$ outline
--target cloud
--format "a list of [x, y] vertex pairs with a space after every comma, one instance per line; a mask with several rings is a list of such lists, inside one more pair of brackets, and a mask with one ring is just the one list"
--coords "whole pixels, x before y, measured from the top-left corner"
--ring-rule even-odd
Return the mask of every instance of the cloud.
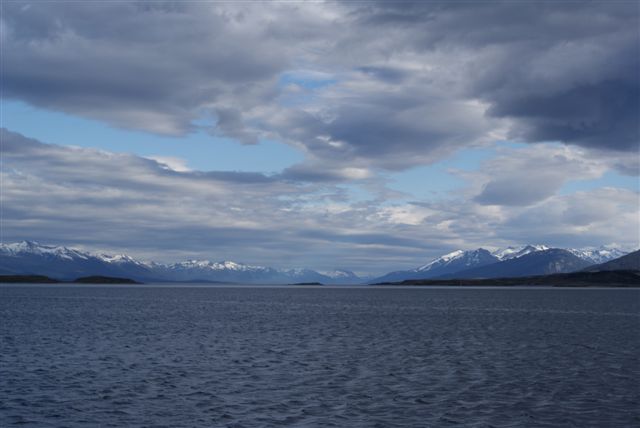
[[[391, 3], [387, 2], [265, 3], [260, 4], [120, 2], [53, 4], [44, 2], [24, 8], [18, 3], [7, 4], [3, 13], [4, 95], [46, 108], [97, 119], [116, 126], [179, 136], [203, 127], [244, 144], [254, 144], [265, 138], [281, 140], [301, 150], [307, 157], [305, 165], [325, 165], [329, 171], [348, 168], [398, 170], [434, 162], [468, 146], [508, 138], [530, 143], [557, 141], [596, 150], [636, 152], [639, 148], [640, 84], [638, 10], [634, 3], [444, 2]], [[212, 119], [213, 125], [202, 125], [201, 118]]]
[[[313, 265], [329, 269], [355, 245], [373, 240], [365, 237], [376, 232], [367, 228], [355, 233], [347, 225], [350, 221], [343, 215], [334, 215], [329, 205], [335, 188], [305, 184], [283, 176], [221, 171], [179, 171], [167, 167], [167, 163], [128, 154], [119, 154], [98, 150], [45, 144], [2, 129], [2, 183], [4, 240], [14, 240], [27, 238], [100, 249], [112, 249], [155, 258], [174, 260], [184, 257], [225, 258], [248, 262], [290, 266]], [[324, 253], [325, 258], [315, 259], [318, 253]], [[402, 238], [389, 237], [391, 242]], [[334, 243], [335, 236], [343, 236]]]
[[[1, 179], [2, 187], [3, 240], [33, 239], [58, 244], [79, 246], [94, 250], [125, 252], [135, 256], [166, 261], [194, 258], [225, 259], [283, 267], [303, 266], [327, 270], [337, 266], [375, 273], [418, 266], [426, 260], [455, 249], [537, 242], [567, 246], [594, 245], [616, 242], [631, 247], [638, 247], [638, 192], [607, 188], [567, 195], [552, 195], [529, 206], [514, 204], [484, 205], [472, 200], [489, 176], [478, 176], [461, 197], [443, 200], [408, 203], [383, 197], [354, 201], [336, 181], [298, 181], [285, 174], [271, 175], [217, 171], [175, 171], [165, 163], [128, 154], [45, 144], [3, 129], [0, 134], [2, 152]], [[515, 153], [506, 150], [495, 160], [495, 169], [510, 155], [522, 166], [527, 158], [555, 158], [555, 167], [572, 171], [571, 178], [596, 175], [601, 167], [576, 151], [558, 146], [535, 157], [533, 152], [542, 146], [532, 146]]]
[[477, 202], [484, 205], [526, 206], [532, 205], [555, 195], [565, 183], [571, 180], [583, 180], [599, 178], [608, 170], [612, 168], [612, 164], [615, 160], [606, 160], [591, 156], [586, 150], [558, 145], [547, 145], [515, 149], [503, 149], [497, 157], [485, 162], [478, 172], [462, 174], [475, 181], [476, 187], [481, 187], [481, 191], [473, 198]]
[[190, 171], [185, 160], [180, 158], [175, 157], [161, 156], [148, 156], [147, 158], [155, 161], [159, 164], [167, 169], [172, 170], [178, 172], [188, 172]]
[[218, 113], [218, 124], [222, 132], [232, 130], [240, 120], [237, 111], [247, 106], [245, 100], [266, 102], [271, 96], [269, 86], [286, 64], [286, 59], [269, 38], [262, 38], [261, 27], [252, 32], [252, 23], [246, 21], [242, 10], [224, 10], [211, 5], [191, 3], [106, 2], [102, 3], [56, 5], [36, 2], [26, 11], [18, 3], [8, 4], [3, 15], [4, 92], [6, 97], [19, 98], [37, 106], [101, 120], [122, 127], [139, 129], [161, 134], [180, 135], [195, 129], [193, 121], [210, 111]]
[[336, 168], [329, 165], [305, 163], [301, 163], [285, 169], [281, 175], [283, 178], [296, 181], [319, 182], [340, 182], [352, 180], [362, 180], [371, 177], [372, 173], [365, 168], [350, 167]]
[[326, 89], [303, 109], [289, 110], [280, 109], [271, 116], [270, 125], [280, 138], [293, 143], [300, 141], [309, 158], [316, 159], [336, 165], [354, 165], [358, 167], [373, 167], [395, 170], [432, 162], [470, 144], [488, 140], [489, 127], [483, 117], [485, 107], [477, 103], [452, 99], [417, 80], [400, 88], [359, 73], [353, 80], [348, 80]]
[[403, 27], [398, 38], [416, 52], [445, 51], [443, 58], [454, 62], [458, 68], [452, 70], [456, 83], [463, 86], [466, 95], [481, 100], [490, 106], [487, 112], [489, 116], [511, 120], [509, 136], [528, 142], [556, 141], [583, 146], [629, 151], [637, 151], [640, 139], [637, 119], [640, 115], [640, 34], [637, 30], [640, 11], [634, 4], [623, 2], [612, 3], [594, 2], [589, 3], [491, 2], [464, 3], [427, 2], [407, 4], [382, 3], [357, 7], [358, 20], [366, 26], [375, 24], [390, 32]]
[[504, 223], [501, 233], [513, 239], [520, 239], [526, 236], [531, 236], [531, 230], [535, 230], [538, 234], [540, 242], [550, 242], [573, 246], [589, 246], [595, 241], [617, 242], [613, 238], [614, 234], [631, 249], [640, 248], [640, 226], [637, 215], [640, 204], [640, 194], [624, 189], [602, 188], [590, 191], [580, 192], [570, 195], [554, 196], [543, 203], [525, 210], [513, 212], [508, 221]]

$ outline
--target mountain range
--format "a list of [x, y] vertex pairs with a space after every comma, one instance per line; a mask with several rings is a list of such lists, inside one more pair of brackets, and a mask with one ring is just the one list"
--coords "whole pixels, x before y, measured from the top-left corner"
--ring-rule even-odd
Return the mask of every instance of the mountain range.
[[637, 250], [621, 257], [610, 260], [606, 262], [588, 267], [585, 271], [592, 272], [606, 271], [623, 270], [640, 271], [640, 250]]
[[140, 261], [126, 255], [93, 254], [66, 247], [45, 245], [29, 241], [24, 241], [18, 243], [0, 244], [0, 274], [7, 275], [37, 274], [63, 280], [68, 280], [83, 276], [95, 275], [130, 278], [141, 282], [215, 282], [281, 284], [307, 282], [319, 282], [325, 284], [347, 284], [362, 283], [367, 281], [348, 270], [337, 270], [323, 274], [309, 269], [277, 269], [269, 267], [248, 265], [231, 261], [214, 262], [206, 260], [191, 260], [170, 264]]
[[578, 257], [573, 253], [567, 250], [561, 249], [551, 248], [532, 252], [521, 256], [510, 258], [488, 265], [481, 266], [463, 270], [455, 273], [441, 276], [438, 278], [485, 278], [508, 277], [520, 277], [536, 275], [544, 275], [573, 272], [581, 270], [593, 264], [593, 263], [583, 258]]
[[0, 244], [0, 275], [24, 275], [35, 274], [65, 280], [94, 275], [128, 278], [144, 282], [210, 282], [275, 284], [298, 283], [349, 284], [392, 282], [421, 279], [524, 277], [525, 276], [573, 272], [596, 266], [623, 256], [627, 253], [619, 249], [606, 247], [579, 249], [567, 249], [553, 248], [543, 245], [527, 245], [520, 247], [509, 247], [493, 251], [481, 248], [467, 251], [457, 250], [434, 259], [423, 265], [411, 270], [395, 271], [374, 279], [360, 277], [348, 270], [338, 270], [323, 273], [309, 269], [278, 269], [262, 266], [255, 266], [229, 261], [190, 260], [171, 264], [141, 261], [125, 255], [95, 254], [61, 246], [45, 245], [29, 241], [23, 241], [18, 243]]
[[491, 252], [482, 248], [466, 251], [458, 250], [435, 259], [425, 265], [414, 269], [403, 271], [395, 271], [372, 280], [371, 283], [396, 282], [407, 280], [430, 279], [475, 278], [520, 277], [535, 275], [542, 275], [573, 272], [623, 256], [627, 253], [619, 249], [606, 247], [579, 249], [565, 249], [553, 248], [543, 245], [527, 245], [520, 247], [509, 247]]

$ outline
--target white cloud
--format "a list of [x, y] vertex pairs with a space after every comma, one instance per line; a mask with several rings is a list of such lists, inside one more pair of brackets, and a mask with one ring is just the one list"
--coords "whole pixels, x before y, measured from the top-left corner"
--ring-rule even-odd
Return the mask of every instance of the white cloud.
[[485, 205], [528, 206], [542, 201], [555, 195], [566, 182], [573, 180], [586, 180], [598, 178], [613, 167], [611, 159], [601, 159], [594, 156], [587, 150], [571, 146], [553, 145], [538, 145], [514, 149], [501, 149], [497, 157], [485, 162], [477, 173], [461, 173], [473, 182], [477, 193], [474, 198], [479, 203]]
[[178, 172], [190, 172], [191, 170], [187, 165], [186, 160], [177, 157], [161, 156], [149, 156], [145, 158], [147, 158], [155, 161], [162, 165], [168, 169]]

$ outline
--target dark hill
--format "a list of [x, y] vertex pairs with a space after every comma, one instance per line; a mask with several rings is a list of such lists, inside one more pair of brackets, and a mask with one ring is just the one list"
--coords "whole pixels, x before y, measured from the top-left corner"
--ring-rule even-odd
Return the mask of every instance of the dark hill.
[[41, 275], [0, 275], [0, 283], [59, 283], [60, 281]]
[[578, 272], [546, 275], [506, 278], [462, 279], [453, 279], [407, 280], [400, 282], [377, 284], [380, 285], [404, 285], [427, 286], [525, 286], [529, 285], [542, 286], [567, 287], [640, 287], [640, 271], [624, 270], [617, 271]]

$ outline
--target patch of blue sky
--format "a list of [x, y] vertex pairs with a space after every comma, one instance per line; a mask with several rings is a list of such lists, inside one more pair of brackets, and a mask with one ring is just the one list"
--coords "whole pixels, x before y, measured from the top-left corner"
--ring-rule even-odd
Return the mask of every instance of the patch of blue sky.
[[294, 84], [307, 89], [316, 89], [332, 85], [338, 82], [337, 79], [328, 74], [311, 71], [301, 70], [295, 70], [297, 71], [286, 72], [281, 74], [278, 83], [278, 85], [282, 87]]
[[278, 82], [281, 92], [279, 99], [280, 104], [285, 107], [292, 108], [303, 107], [312, 103], [318, 98], [319, 91], [338, 82], [332, 75], [319, 72], [303, 70], [296, 70], [281, 74]]
[[608, 171], [602, 176], [596, 179], [567, 181], [559, 191], [560, 194], [565, 195], [571, 194], [576, 192], [592, 190], [607, 187], [626, 189], [631, 191], [640, 192], [640, 178], [636, 176], [623, 175], [615, 171]]
[[345, 184], [338, 186], [341, 189], [347, 193], [350, 203], [354, 204], [363, 203], [374, 200], [376, 197], [375, 191], [369, 188], [363, 183], [356, 183], [352, 184]]
[[479, 169], [483, 162], [495, 156], [496, 152], [495, 148], [471, 148], [458, 152], [450, 157], [430, 165], [415, 167], [405, 171], [390, 174], [388, 188], [404, 192], [420, 200], [434, 200], [451, 197], [457, 191], [467, 186], [467, 182], [461, 177], [452, 172], [456, 170], [471, 171]]
[[[182, 137], [161, 136], [139, 131], [115, 128], [97, 121], [36, 108], [21, 102], [3, 100], [2, 105], [3, 112], [2, 125], [10, 130], [46, 143], [102, 149], [108, 151], [134, 154], [146, 157], [173, 157], [183, 159], [190, 169], [206, 171], [218, 170], [275, 173], [302, 161], [304, 157], [299, 151], [283, 143], [265, 140], [253, 146], [242, 145], [229, 139], [216, 137], [202, 130]], [[194, 124], [201, 126], [212, 126], [211, 119], [201, 119]]]

